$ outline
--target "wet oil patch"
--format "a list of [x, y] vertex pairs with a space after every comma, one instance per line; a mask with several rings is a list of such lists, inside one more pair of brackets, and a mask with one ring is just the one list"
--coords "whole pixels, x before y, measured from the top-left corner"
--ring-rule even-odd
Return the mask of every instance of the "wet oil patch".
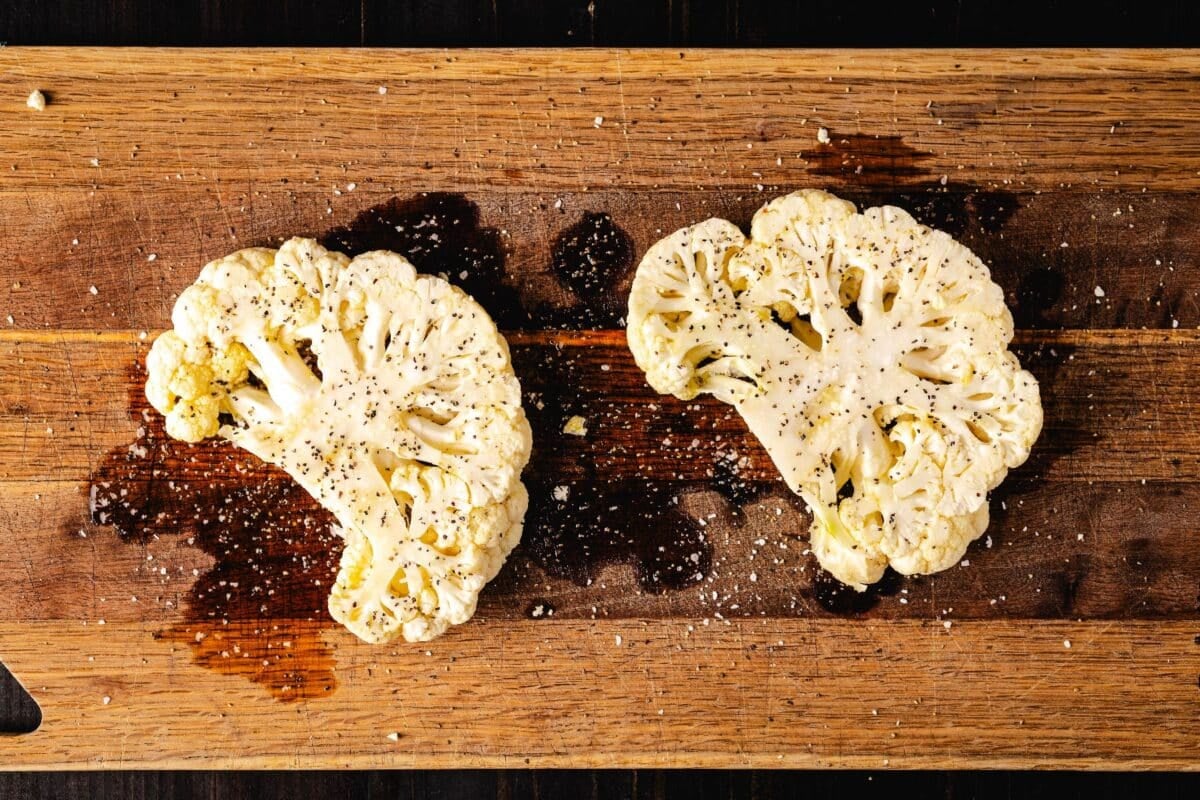
[[[139, 364], [130, 370], [130, 415], [140, 425], [134, 442], [106, 453], [89, 479], [92, 524], [112, 526], [124, 541], [149, 547], [160, 538], [179, 537], [214, 558], [214, 566], [196, 578], [181, 610], [184, 619], [155, 634], [159, 638], [187, 645], [197, 663], [225, 674], [242, 675], [262, 685], [276, 698], [287, 701], [325, 695], [337, 687], [332, 649], [323, 642], [322, 631], [337, 626], [326, 612], [326, 598], [337, 569], [341, 541], [329, 531], [332, 517], [286, 474], [226, 442], [215, 439], [191, 446], [168, 437], [161, 416], [148, 407], [140, 392], [146, 375]], [[150, 562], [150, 569], [161, 570], [165, 580], [174, 574], [171, 564]], [[75, 539], [77, 525], [69, 533]]]
[[556, 497], [554, 484], [539, 482], [529, 484], [531, 500], [520, 552], [548, 574], [584, 586], [596, 580], [605, 566], [631, 562], [642, 590], [657, 593], [685, 588], [702, 580], [710, 565], [711, 549], [701, 526], [679, 508], [679, 486], [671, 482], [637, 482], [633, 487], [593, 482], [564, 484]]
[[1024, 274], [1016, 293], [1015, 302], [1010, 306], [1017, 329], [1044, 329], [1061, 327], [1056, 321], [1047, 317], [1048, 313], [1057, 306], [1063, 295], [1065, 280], [1061, 272], [1050, 267], [1037, 267]]
[[[546, 573], [584, 586], [595, 580], [606, 566], [618, 563], [632, 564], [641, 588], [654, 593], [684, 588], [700, 581], [711, 563], [711, 547], [700, 524], [679, 508], [682, 488], [677, 482], [647, 478], [612, 480], [604, 465], [613, 458], [628, 458], [613, 437], [600, 436], [594, 431], [583, 437], [566, 436], [562, 430], [565, 420], [578, 414], [594, 426], [602, 419], [605, 400], [579, 388], [606, 380], [602, 373], [584, 374], [600, 366], [576, 359], [554, 347], [532, 347], [513, 351], [514, 366], [525, 390], [524, 406], [533, 431], [534, 451], [526, 476], [530, 499], [522, 541], [513, 557], [526, 559]], [[568, 449], [581, 474], [569, 482], [538, 468], [551, 459], [552, 449]]]
[[823, 569], [817, 567], [813, 579], [813, 595], [819, 605], [828, 612], [841, 616], [856, 616], [865, 614], [877, 606], [883, 598], [896, 596], [907, 583], [903, 576], [888, 567], [880, 581], [870, 585], [862, 592], [842, 583]]
[[801, 157], [808, 161], [807, 171], [815, 175], [837, 178], [847, 185], [836, 189], [838, 194], [856, 203], [860, 208], [881, 205], [895, 205], [909, 211], [919, 222], [959, 237], [975, 226], [988, 233], [1000, 232], [1020, 206], [1017, 194], [997, 188], [985, 188], [930, 173], [928, 163], [934, 154], [913, 147], [896, 135], [845, 134], [829, 131], [829, 142], [801, 152]]
[[928, 171], [923, 164], [934, 157], [932, 153], [919, 150], [907, 144], [901, 137], [892, 135], [847, 134], [829, 131], [829, 141], [819, 143], [816, 147], [801, 151], [800, 157], [808, 162], [808, 171], [816, 175], [839, 178], [864, 186], [893, 187], [900, 179], [927, 177]]
[[736, 458], [728, 456], [720, 456], [713, 461], [713, 475], [710, 481], [712, 488], [728, 501], [734, 514], [738, 514], [742, 507], [756, 501], [767, 489], [769, 485], [746, 477], [739, 468]]
[[537, 314], [539, 321], [551, 327], [570, 329], [611, 328], [623, 327], [627, 292], [620, 290], [634, 263], [633, 239], [605, 213], [589, 211], [576, 223], [563, 230], [557, 237], [552, 250], [551, 270], [562, 285], [572, 293], [576, 301], [566, 308], [540, 309]]
[[332, 230], [320, 239], [323, 245], [352, 256], [374, 250], [389, 250], [405, 256], [422, 273], [441, 275], [473, 296], [488, 312], [501, 329], [516, 329], [527, 327], [529, 319], [517, 291], [506, 283], [506, 252], [500, 230], [481, 225], [479, 206], [460, 193], [424, 193], [405, 198], [394, 198], [361, 212], [346, 226]]

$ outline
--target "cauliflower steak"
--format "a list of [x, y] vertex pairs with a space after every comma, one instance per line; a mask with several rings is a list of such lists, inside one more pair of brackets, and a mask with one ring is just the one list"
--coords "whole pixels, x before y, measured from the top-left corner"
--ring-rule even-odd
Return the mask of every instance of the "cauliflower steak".
[[276, 250], [249, 248], [209, 263], [175, 303], [172, 329], [158, 337], [148, 356], [147, 398], [165, 416], [167, 433], [188, 443], [218, 435], [286, 471], [334, 516], [345, 546], [328, 605], [333, 617], [367, 642], [428, 640], [473, 616], [479, 591], [496, 574], [520, 538], [528, 497], [519, 477], [530, 455], [531, 436], [506, 344], [487, 312], [465, 293], [440, 278], [420, 274], [400, 255], [377, 250], [351, 259], [306, 239], [292, 239]]
[[1043, 423], [1038, 384], [1007, 349], [1014, 327], [1001, 290], [976, 255], [944, 233], [919, 224], [905, 211], [889, 206], [858, 213], [853, 205], [819, 190], [779, 197], [756, 212], [749, 241], [734, 224], [714, 218], [674, 233], [653, 246], [638, 267], [629, 302], [628, 345], [653, 388], [686, 400], [706, 392], [736, 407], [792, 488], [812, 510], [811, 546], [823, 567], [841, 581], [860, 590], [879, 579], [888, 565], [903, 574], [931, 574], [954, 565], [988, 525], [988, 493], [1026, 459]]

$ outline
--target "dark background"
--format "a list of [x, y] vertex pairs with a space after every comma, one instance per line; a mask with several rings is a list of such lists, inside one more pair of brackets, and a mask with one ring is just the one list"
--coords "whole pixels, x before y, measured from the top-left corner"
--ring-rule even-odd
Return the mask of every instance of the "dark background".
[[[503, 0], [178, 0], [57, 0], [0, 2], [0, 45], [48, 45], [565, 46], [574, 45], [629, 46], [969, 47], [978, 46], [1194, 46], [1200, 42], [1200, 3], [1184, 0], [1168, 2], [1063, 2], [1059, 0], [957, 1], [876, 3], [847, 0]], [[1160, 800], [1200, 797], [1200, 776], [1013, 773], [807, 773], [781, 772], [591, 771], [507, 771], [304, 773], [136, 773], [0, 774], [0, 798], [82, 797], [94, 800], [193, 797], [295, 798], [329, 794], [349, 798], [558, 798], [695, 798], [832, 798], [869, 792], [935, 798], [1122, 798], [1145, 795]], [[31, 729], [41, 714], [0, 666], [0, 732]]]

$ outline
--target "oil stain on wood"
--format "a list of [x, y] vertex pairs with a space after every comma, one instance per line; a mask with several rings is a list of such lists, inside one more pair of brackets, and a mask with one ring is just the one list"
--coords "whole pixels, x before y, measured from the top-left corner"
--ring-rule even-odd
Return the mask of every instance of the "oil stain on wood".
[[[167, 437], [161, 416], [148, 406], [140, 390], [146, 377], [140, 363], [131, 366], [129, 414], [139, 425], [135, 442], [107, 453], [91, 476], [89, 490], [92, 522], [114, 528], [124, 541], [145, 543], [160, 537], [184, 537], [216, 562], [192, 586], [181, 621], [158, 632], [156, 637], [188, 646], [198, 664], [222, 673], [240, 675], [266, 687], [275, 698], [290, 701], [328, 694], [336, 689], [333, 648], [325, 641], [326, 631], [337, 627], [326, 611], [326, 599], [336, 573], [342, 542], [331, 530], [332, 517], [285, 473], [219, 439], [190, 446]], [[586, 584], [610, 563], [633, 561], [641, 586], [657, 593], [695, 583], [708, 567], [710, 554], [701, 528], [678, 509], [676, 488], [664, 480], [638, 486], [647, 501], [633, 508], [616, 501], [621, 492], [598, 481], [577, 485], [569, 500], [538, 472], [532, 465], [531, 502], [521, 554], [548, 574]], [[391, 200], [361, 212], [352, 223], [322, 236], [324, 245], [352, 254], [385, 248], [406, 255], [421, 271], [441, 274], [477, 298], [502, 327], [521, 327], [532, 319], [505, 278], [505, 253], [498, 230], [480, 225], [479, 207], [462, 195], [432, 193]], [[542, 311], [543, 324], [613, 324], [620, 314], [589, 303], [600, 296], [614, 296], [613, 283], [626, 278], [633, 260], [632, 241], [607, 214], [590, 212], [559, 235], [551, 256], [555, 274], [580, 300], [567, 313]], [[549, 398], [551, 413], [532, 413], [536, 441], [544, 448], [561, 436], [558, 412], [578, 390], [578, 381], [565, 373], [547, 382], [542, 371], [540, 384], [558, 387], [564, 396]], [[546, 369], [551, 365], [517, 358], [518, 373]]]
[[928, 165], [933, 159], [933, 153], [920, 150], [906, 143], [901, 136], [878, 134], [849, 134], [830, 131], [828, 140], [800, 153], [808, 163], [807, 171], [812, 174], [841, 181], [848, 187], [835, 190], [861, 207], [890, 204], [906, 209], [920, 222], [960, 238], [973, 225], [988, 233], [998, 233], [1021, 206], [1016, 194], [996, 187], [984, 188], [930, 173]]
[[93, 523], [112, 527], [125, 542], [144, 544], [163, 537], [180, 537], [212, 557], [216, 565], [196, 578], [181, 612], [182, 619], [158, 632], [156, 637], [187, 646], [198, 663], [222, 673], [244, 676], [265, 687], [278, 700], [297, 700], [326, 694], [336, 689], [332, 648], [323, 640], [322, 631], [334, 625], [325, 608], [326, 596], [335, 575], [340, 543], [330, 531], [331, 516], [286, 474], [226, 442], [214, 439], [191, 446], [168, 437], [161, 416], [147, 405], [140, 392], [145, 376], [140, 364], [131, 368], [130, 415], [139, 425], [135, 441], [105, 454], [90, 479], [89, 504]]

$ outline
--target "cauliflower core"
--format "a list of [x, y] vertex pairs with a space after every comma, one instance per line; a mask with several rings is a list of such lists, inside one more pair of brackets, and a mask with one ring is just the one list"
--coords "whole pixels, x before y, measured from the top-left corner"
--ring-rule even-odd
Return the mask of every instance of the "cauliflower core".
[[921, 225], [902, 209], [882, 206], [859, 214], [853, 205], [821, 191], [803, 191], [771, 201], [754, 215], [749, 241], [732, 223], [714, 218], [679, 231], [654, 245], [638, 267], [629, 303], [628, 340], [636, 360], [654, 389], [687, 400], [705, 392], [735, 406], [770, 454], [790, 488], [804, 498], [812, 512], [811, 545], [824, 569], [859, 591], [880, 578], [888, 564], [903, 574], [933, 573], [955, 564], [988, 524], [987, 497], [1011, 468], [1024, 462], [1042, 427], [1042, 413], [1037, 382], [1007, 349], [1014, 327], [1002, 293], [979, 258], [946, 234]]
[[472, 298], [440, 278], [421, 275], [401, 256], [379, 250], [350, 259], [306, 239], [291, 239], [278, 250], [246, 249], [208, 264], [175, 304], [172, 329], [159, 336], [148, 356], [147, 398], [165, 417], [169, 435], [192, 443], [217, 434], [288, 472], [335, 517], [346, 546], [328, 603], [332, 616], [365, 641], [427, 640], [472, 617], [480, 589], [496, 574], [519, 539], [528, 498], [519, 476], [530, 455], [531, 436], [506, 344], [487, 313]]

